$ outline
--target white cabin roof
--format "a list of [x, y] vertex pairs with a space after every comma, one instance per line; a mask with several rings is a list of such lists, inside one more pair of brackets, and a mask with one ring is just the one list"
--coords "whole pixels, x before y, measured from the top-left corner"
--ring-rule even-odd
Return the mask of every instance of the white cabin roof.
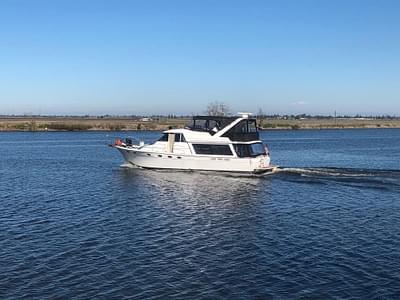
[[183, 134], [187, 142], [204, 142], [208, 141], [219, 142], [229, 142], [229, 138], [225, 137], [221, 137], [216, 135], [212, 135], [208, 132], [204, 131], [205, 132], [199, 131], [195, 131], [187, 129], [172, 129], [170, 130], [165, 131], [162, 133], [172, 133], [174, 134], [179, 133]]

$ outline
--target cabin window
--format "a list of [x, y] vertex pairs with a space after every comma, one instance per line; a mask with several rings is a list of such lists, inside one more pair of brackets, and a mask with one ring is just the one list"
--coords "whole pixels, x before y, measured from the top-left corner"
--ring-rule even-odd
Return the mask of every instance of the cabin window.
[[168, 134], [164, 133], [160, 138], [158, 141], [168, 141]]
[[249, 120], [248, 123], [248, 131], [249, 133], [253, 133], [257, 132], [256, 122], [252, 120]]
[[266, 154], [264, 146], [262, 143], [255, 143], [253, 144], [234, 144], [234, 148], [239, 158], [240, 157], [255, 157], [260, 155], [264, 155]]
[[242, 121], [236, 125], [233, 129], [234, 132], [237, 133], [247, 133], [248, 131], [247, 125], [247, 121]]
[[198, 130], [205, 130], [207, 125], [207, 120], [194, 120], [193, 123], [193, 129]]
[[257, 132], [256, 121], [251, 119], [249, 120], [243, 120], [234, 126], [230, 131], [231, 131], [234, 133], [255, 133]]
[[175, 142], [186, 142], [185, 138], [183, 134], [175, 134]]
[[207, 122], [209, 122], [208, 126], [209, 132], [212, 136], [213, 135], [219, 131], [220, 129], [220, 122], [214, 120], [210, 120]]
[[[186, 142], [184, 135], [179, 133], [175, 133], [175, 142]], [[168, 133], [164, 133], [158, 141], [163, 141], [167, 142], [168, 140]]]
[[246, 144], [234, 144], [234, 148], [236, 152], [238, 157], [251, 157], [250, 152], [249, 146]]
[[250, 151], [253, 157], [254, 156], [262, 155], [266, 154], [264, 145], [261, 143], [253, 143], [255, 144], [250, 144]]
[[196, 153], [197, 154], [216, 155], [233, 155], [229, 145], [218, 145], [200, 144], [193, 144], [193, 147]]

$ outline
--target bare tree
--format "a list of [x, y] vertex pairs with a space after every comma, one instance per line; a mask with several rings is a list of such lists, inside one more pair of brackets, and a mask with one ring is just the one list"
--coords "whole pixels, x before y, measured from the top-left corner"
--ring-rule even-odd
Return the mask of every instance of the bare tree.
[[229, 106], [223, 103], [218, 101], [215, 101], [208, 104], [206, 112], [208, 116], [226, 116], [230, 114], [230, 111]]

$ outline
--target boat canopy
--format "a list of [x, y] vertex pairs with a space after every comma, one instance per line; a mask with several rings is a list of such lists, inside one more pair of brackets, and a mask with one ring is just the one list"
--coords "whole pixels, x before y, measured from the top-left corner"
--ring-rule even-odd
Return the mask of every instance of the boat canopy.
[[211, 133], [219, 131], [233, 122], [238, 118], [236, 117], [214, 116], [193, 116], [191, 123], [187, 125], [187, 128], [194, 131], [207, 131]]
[[258, 129], [256, 121], [256, 119], [252, 118], [247, 118], [249, 119], [244, 119], [239, 122], [222, 135], [223, 137], [227, 137], [232, 141], [241, 141], [246, 142], [250, 141], [259, 140], [259, 136]]

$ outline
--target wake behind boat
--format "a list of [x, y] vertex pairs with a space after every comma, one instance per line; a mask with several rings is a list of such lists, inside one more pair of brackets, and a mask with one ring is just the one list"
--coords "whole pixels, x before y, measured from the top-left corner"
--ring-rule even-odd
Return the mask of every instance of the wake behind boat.
[[270, 158], [268, 149], [260, 139], [256, 119], [250, 117], [250, 113], [239, 113], [240, 117], [202, 116], [195, 116], [189, 126], [182, 129], [172, 129], [165, 131], [159, 140], [146, 145], [142, 142], [135, 144], [128, 137], [124, 142], [118, 138], [113, 146], [120, 151], [127, 163], [143, 168], [163, 169], [198, 170], [214, 171], [241, 172], [258, 174], [271, 172], [275, 171], [277, 167], [270, 164]]

